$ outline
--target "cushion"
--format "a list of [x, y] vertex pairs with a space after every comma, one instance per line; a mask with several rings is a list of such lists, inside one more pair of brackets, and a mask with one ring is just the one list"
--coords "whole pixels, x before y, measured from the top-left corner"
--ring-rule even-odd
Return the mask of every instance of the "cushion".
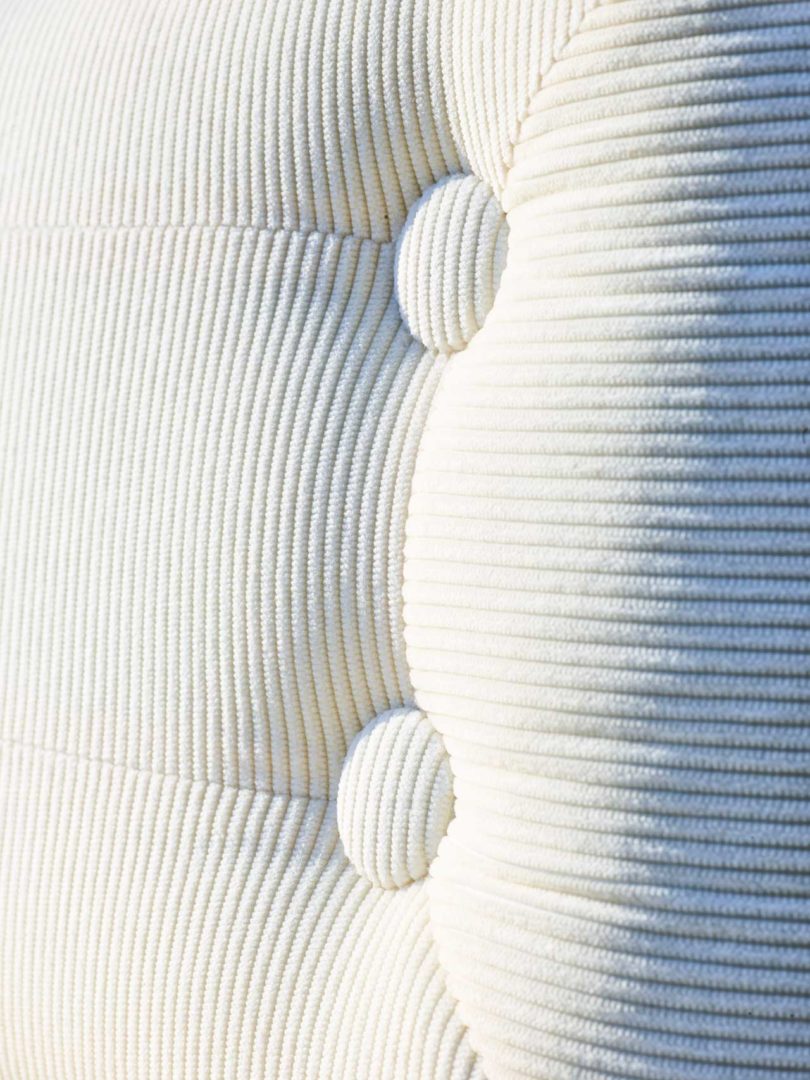
[[280, 1080], [586, 1080], [745, 1080], [810, 1075], [810, 668], [808, 664], [810, 285], [810, 25], [804, 0], [113, 0], [8, 0], [0, 10], [0, 1074], [3, 1080], [269, 1078]]

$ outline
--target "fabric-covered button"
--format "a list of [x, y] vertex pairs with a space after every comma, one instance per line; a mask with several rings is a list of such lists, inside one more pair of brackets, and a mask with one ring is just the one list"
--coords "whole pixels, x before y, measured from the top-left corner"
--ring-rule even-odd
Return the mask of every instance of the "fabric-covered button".
[[383, 888], [401, 887], [425, 875], [451, 819], [453, 810], [452, 773], [442, 739], [421, 711], [413, 708], [399, 708], [379, 715], [357, 734], [350, 747], [340, 775], [337, 803], [338, 829], [347, 855], [360, 875]]
[[441, 354], [461, 350], [481, 327], [492, 305], [506, 259], [508, 227], [504, 213], [488, 185], [473, 175], [445, 177], [427, 191], [412, 207], [397, 243], [396, 274], [396, 291], [402, 315], [411, 333], [430, 349]]

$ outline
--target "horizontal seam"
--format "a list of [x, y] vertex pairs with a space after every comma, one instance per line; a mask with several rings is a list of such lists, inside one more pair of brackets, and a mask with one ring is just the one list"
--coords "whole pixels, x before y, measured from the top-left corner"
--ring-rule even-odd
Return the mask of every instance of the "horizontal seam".
[[0, 233], [33, 233], [82, 232], [86, 233], [139, 232], [204, 231], [222, 231], [264, 233], [274, 234], [279, 233], [302, 237], [315, 236], [327, 239], [352, 240], [358, 243], [368, 243], [380, 247], [390, 246], [395, 242], [347, 232], [325, 230], [307, 226], [297, 227], [270, 224], [260, 225], [251, 223], [207, 222], [179, 222], [140, 223], [82, 223], [78, 222], [56, 223], [35, 222], [29, 223], [0, 223]]
[[190, 777], [146, 767], [90, 755], [84, 755], [74, 751], [35, 743], [7, 736], [0, 736], [0, 744], [25, 750], [68, 759], [82, 763], [103, 766], [149, 776], [161, 780], [174, 780], [194, 786], [202, 785], [207, 788], [217, 788], [223, 791], [232, 791], [266, 795], [272, 798], [282, 798], [288, 801], [303, 801], [321, 803], [327, 803], [336, 801], [326, 796], [273, 790], [256, 786], [245, 786], [207, 779]]

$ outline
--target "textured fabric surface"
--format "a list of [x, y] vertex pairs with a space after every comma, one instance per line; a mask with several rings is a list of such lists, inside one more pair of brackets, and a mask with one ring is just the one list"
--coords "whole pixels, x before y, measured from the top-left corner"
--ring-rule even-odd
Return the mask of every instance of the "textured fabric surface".
[[417, 887], [391, 891], [373, 887], [348, 863], [337, 834], [333, 802], [200, 782], [24, 747], [6, 750], [0, 769], [0, 810], [5, 830], [2, 952], [3, 1006], [0, 1075], [7, 1077], [463, 1077], [480, 1075], [436, 961], [425, 891]]
[[401, 887], [424, 877], [446, 832], [453, 810], [452, 775], [447, 754], [441, 739], [421, 710], [404, 708], [381, 714], [359, 732], [349, 749], [340, 777], [337, 800], [337, 818], [340, 837], [347, 855], [361, 876], [384, 888]]
[[[806, 1], [682, 0], [6, 0], [0, 4], [0, 1077], [4, 1080], [243, 1080], [619, 1079], [728, 1080], [810, 1076], [810, 866], [807, 457], [810, 20]], [[391, 713], [412, 719], [413, 740], [380, 739]], [[454, 815], [426, 879], [421, 877], [451, 810], [444, 750], [453, 776]], [[424, 854], [412, 862], [402, 832], [419, 820]], [[428, 729], [429, 769], [412, 755]]]
[[608, 3], [587, 15], [533, 97], [521, 129], [503, 197], [510, 223], [510, 255], [495, 305], [480, 335], [445, 368], [421, 446], [406, 545], [406, 631], [417, 701], [445, 736], [456, 777], [456, 814], [433, 874], [432, 911], [442, 961], [489, 1076], [751, 1079], [810, 1075], [810, 666], [808, 662], [808, 405], [810, 314], [807, 237], [810, 224], [808, 5], [665, 1]]
[[404, 320], [411, 334], [432, 350], [445, 355], [462, 349], [481, 328], [492, 306], [506, 260], [508, 245], [508, 226], [503, 210], [489, 187], [475, 176], [449, 176], [431, 188], [414, 204], [397, 241], [395, 279], [397, 300]]

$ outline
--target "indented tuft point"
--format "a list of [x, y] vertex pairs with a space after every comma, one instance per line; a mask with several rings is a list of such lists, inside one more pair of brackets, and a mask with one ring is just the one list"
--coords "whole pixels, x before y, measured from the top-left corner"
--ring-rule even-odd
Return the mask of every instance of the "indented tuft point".
[[452, 773], [442, 739], [421, 711], [414, 708], [399, 708], [379, 715], [358, 733], [350, 747], [342, 769], [338, 788], [337, 813], [339, 833], [348, 857], [361, 876], [384, 888], [401, 887], [425, 875], [451, 820], [453, 809]]
[[412, 334], [430, 349], [440, 353], [450, 353], [462, 349], [480, 329], [493, 303], [506, 260], [508, 235], [508, 225], [503, 210], [487, 184], [472, 175], [456, 175], [445, 178], [426, 191], [412, 207], [397, 243], [396, 274], [396, 292], [403, 318]]

